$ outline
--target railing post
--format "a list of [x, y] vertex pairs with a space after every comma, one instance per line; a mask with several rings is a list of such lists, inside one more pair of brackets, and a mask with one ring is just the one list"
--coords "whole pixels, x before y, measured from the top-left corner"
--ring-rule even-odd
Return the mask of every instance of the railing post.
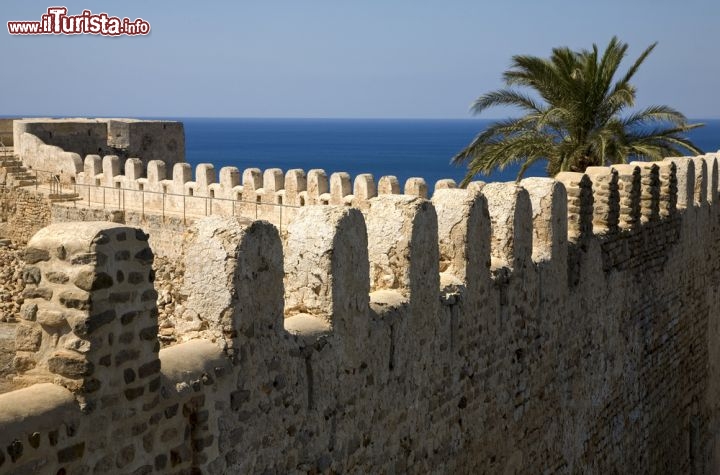
[[162, 217], [164, 223], [165, 221], [165, 193], [163, 193], [162, 198]]
[[88, 206], [90, 206], [90, 186], [88, 186]]
[[144, 211], [145, 207], [144, 202], [144, 197], [145, 193], [144, 191], [145, 190], [141, 191], [141, 217], [144, 218]]
[[106, 188], [104, 187], [102, 188], [103, 192], [103, 210], [105, 210], [106, 206]]
[[283, 205], [280, 205], [280, 218], [279, 231], [282, 232], [282, 225], [283, 209]]
[[123, 214], [125, 211], [125, 190], [123, 187], [122, 192], [122, 204]]

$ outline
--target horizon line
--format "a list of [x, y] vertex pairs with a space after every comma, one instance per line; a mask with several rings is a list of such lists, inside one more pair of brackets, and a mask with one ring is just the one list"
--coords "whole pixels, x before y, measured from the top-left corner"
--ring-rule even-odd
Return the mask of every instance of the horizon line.
[[[139, 115], [135, 116], [114, 114], [106, 115], [68, 115], [46, 114], [37, 114], [15, 115], [8, 114], [6, 115], [0, 115], [0, 119], [44, 118], [61, 119], [84, 118], [92, 119], [111, 118], [132, 118], [144, 120], [171, 119], [195, 119], [218, 120], [368, 120], [411, 121], [415, 120], [422, 121], [427, 121], [431, 120], [438, 121], [496, 121], [516, 118], [516, 116], [494, 117], [413, 117], [338, 117], [322, 116], [318, 117], [310, 116], [231, 116], [220, 115], [216, 116], [194, 115], [183, 116], [175, 115]], [[713, 121], [720, 120], [720, 116], [715, 117], [688, 117], [688, 121]]]

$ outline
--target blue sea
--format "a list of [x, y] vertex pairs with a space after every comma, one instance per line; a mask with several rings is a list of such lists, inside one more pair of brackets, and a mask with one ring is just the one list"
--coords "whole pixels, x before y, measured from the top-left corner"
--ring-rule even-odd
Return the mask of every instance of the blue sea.
[[[465, 176], [465, 168], [449, 164], [451, 157], [460, 150], [492, 121], [481, 119], [447, 120], [415, 119], [411, 120], [391, 119], [207, 119], [190, 118], [184, 119], [186, 138], [186, 160], [194, 166], [200, 163], [213, 163], [217, 169], [224, 166], [235, 166], [241, 169], [255, 167], [262, 169], [280, 168], [284, 171], [295, 168], [305, 169], [322, 168], [329, 174], [344, 170], [353, 177], [362, 173], [372, 173], [378, 180], [381, 175], [395, 175], [403, 184], [406, 178], [417, 176], [425, 178], [431, 189], [436, 181], [443, 178], [451, 178], [459, 181]], [[708, 153], [720, 150], [720, 120], [698, 120], [706, 126], [692, 131], [689, 135], [696, 145]], [[518, 166], [512, 166], [488, 176], [476, 178], [485, 181], [512, 181], [517, 177]], [[544, 163], [538, 163], [527, 171], [525, 176], [546, 176]]]

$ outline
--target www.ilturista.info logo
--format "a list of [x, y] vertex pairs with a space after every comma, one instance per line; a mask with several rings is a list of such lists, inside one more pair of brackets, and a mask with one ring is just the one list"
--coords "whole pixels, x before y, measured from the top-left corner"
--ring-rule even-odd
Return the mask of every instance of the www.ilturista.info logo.
[[89, 10], [85, 10], [79, 15], [67, 15], [67, 7], [50, 7], [42, 16], [40, 21], [7, 21], [8, 32], [13, 35], [65, 34], [65, 35], [88, 34], [111, 36], [133, 35], [147, 35], [150, 31], [150, 24], [141, 18], [132, 21], [127, 18], [110, 17], [106, 13], [94, 14]]

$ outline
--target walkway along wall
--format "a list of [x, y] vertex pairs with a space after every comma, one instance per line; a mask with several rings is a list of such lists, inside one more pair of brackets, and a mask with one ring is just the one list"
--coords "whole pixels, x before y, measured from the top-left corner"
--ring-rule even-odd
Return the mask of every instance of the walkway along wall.
[[717, 158], [709, 156], [648, 164], [640, 163], [512, 183], [474, 185], [474, 190], [440, 189], [430, 201], [415, 196], [387, 194], [369, 200], [364, 211], [344, 206], [305, 206], [289, 227], [283, 244], [274, 225], [214, 217], [198, 220], [185, 238], [185, 287], [189, 324], [197, 325], [191, 339], [159, 351], [152, 256], [145, 233], [128, 226], [99, 222], [54, 224], [35, 235], [26, 252], [25, 291], [16, 365], [22, 380], [36, 385], [0, 396], [0, 473], [315, 473], [346, 472], [379, 473], [714, 473], [718, 468], [720, 256]]

